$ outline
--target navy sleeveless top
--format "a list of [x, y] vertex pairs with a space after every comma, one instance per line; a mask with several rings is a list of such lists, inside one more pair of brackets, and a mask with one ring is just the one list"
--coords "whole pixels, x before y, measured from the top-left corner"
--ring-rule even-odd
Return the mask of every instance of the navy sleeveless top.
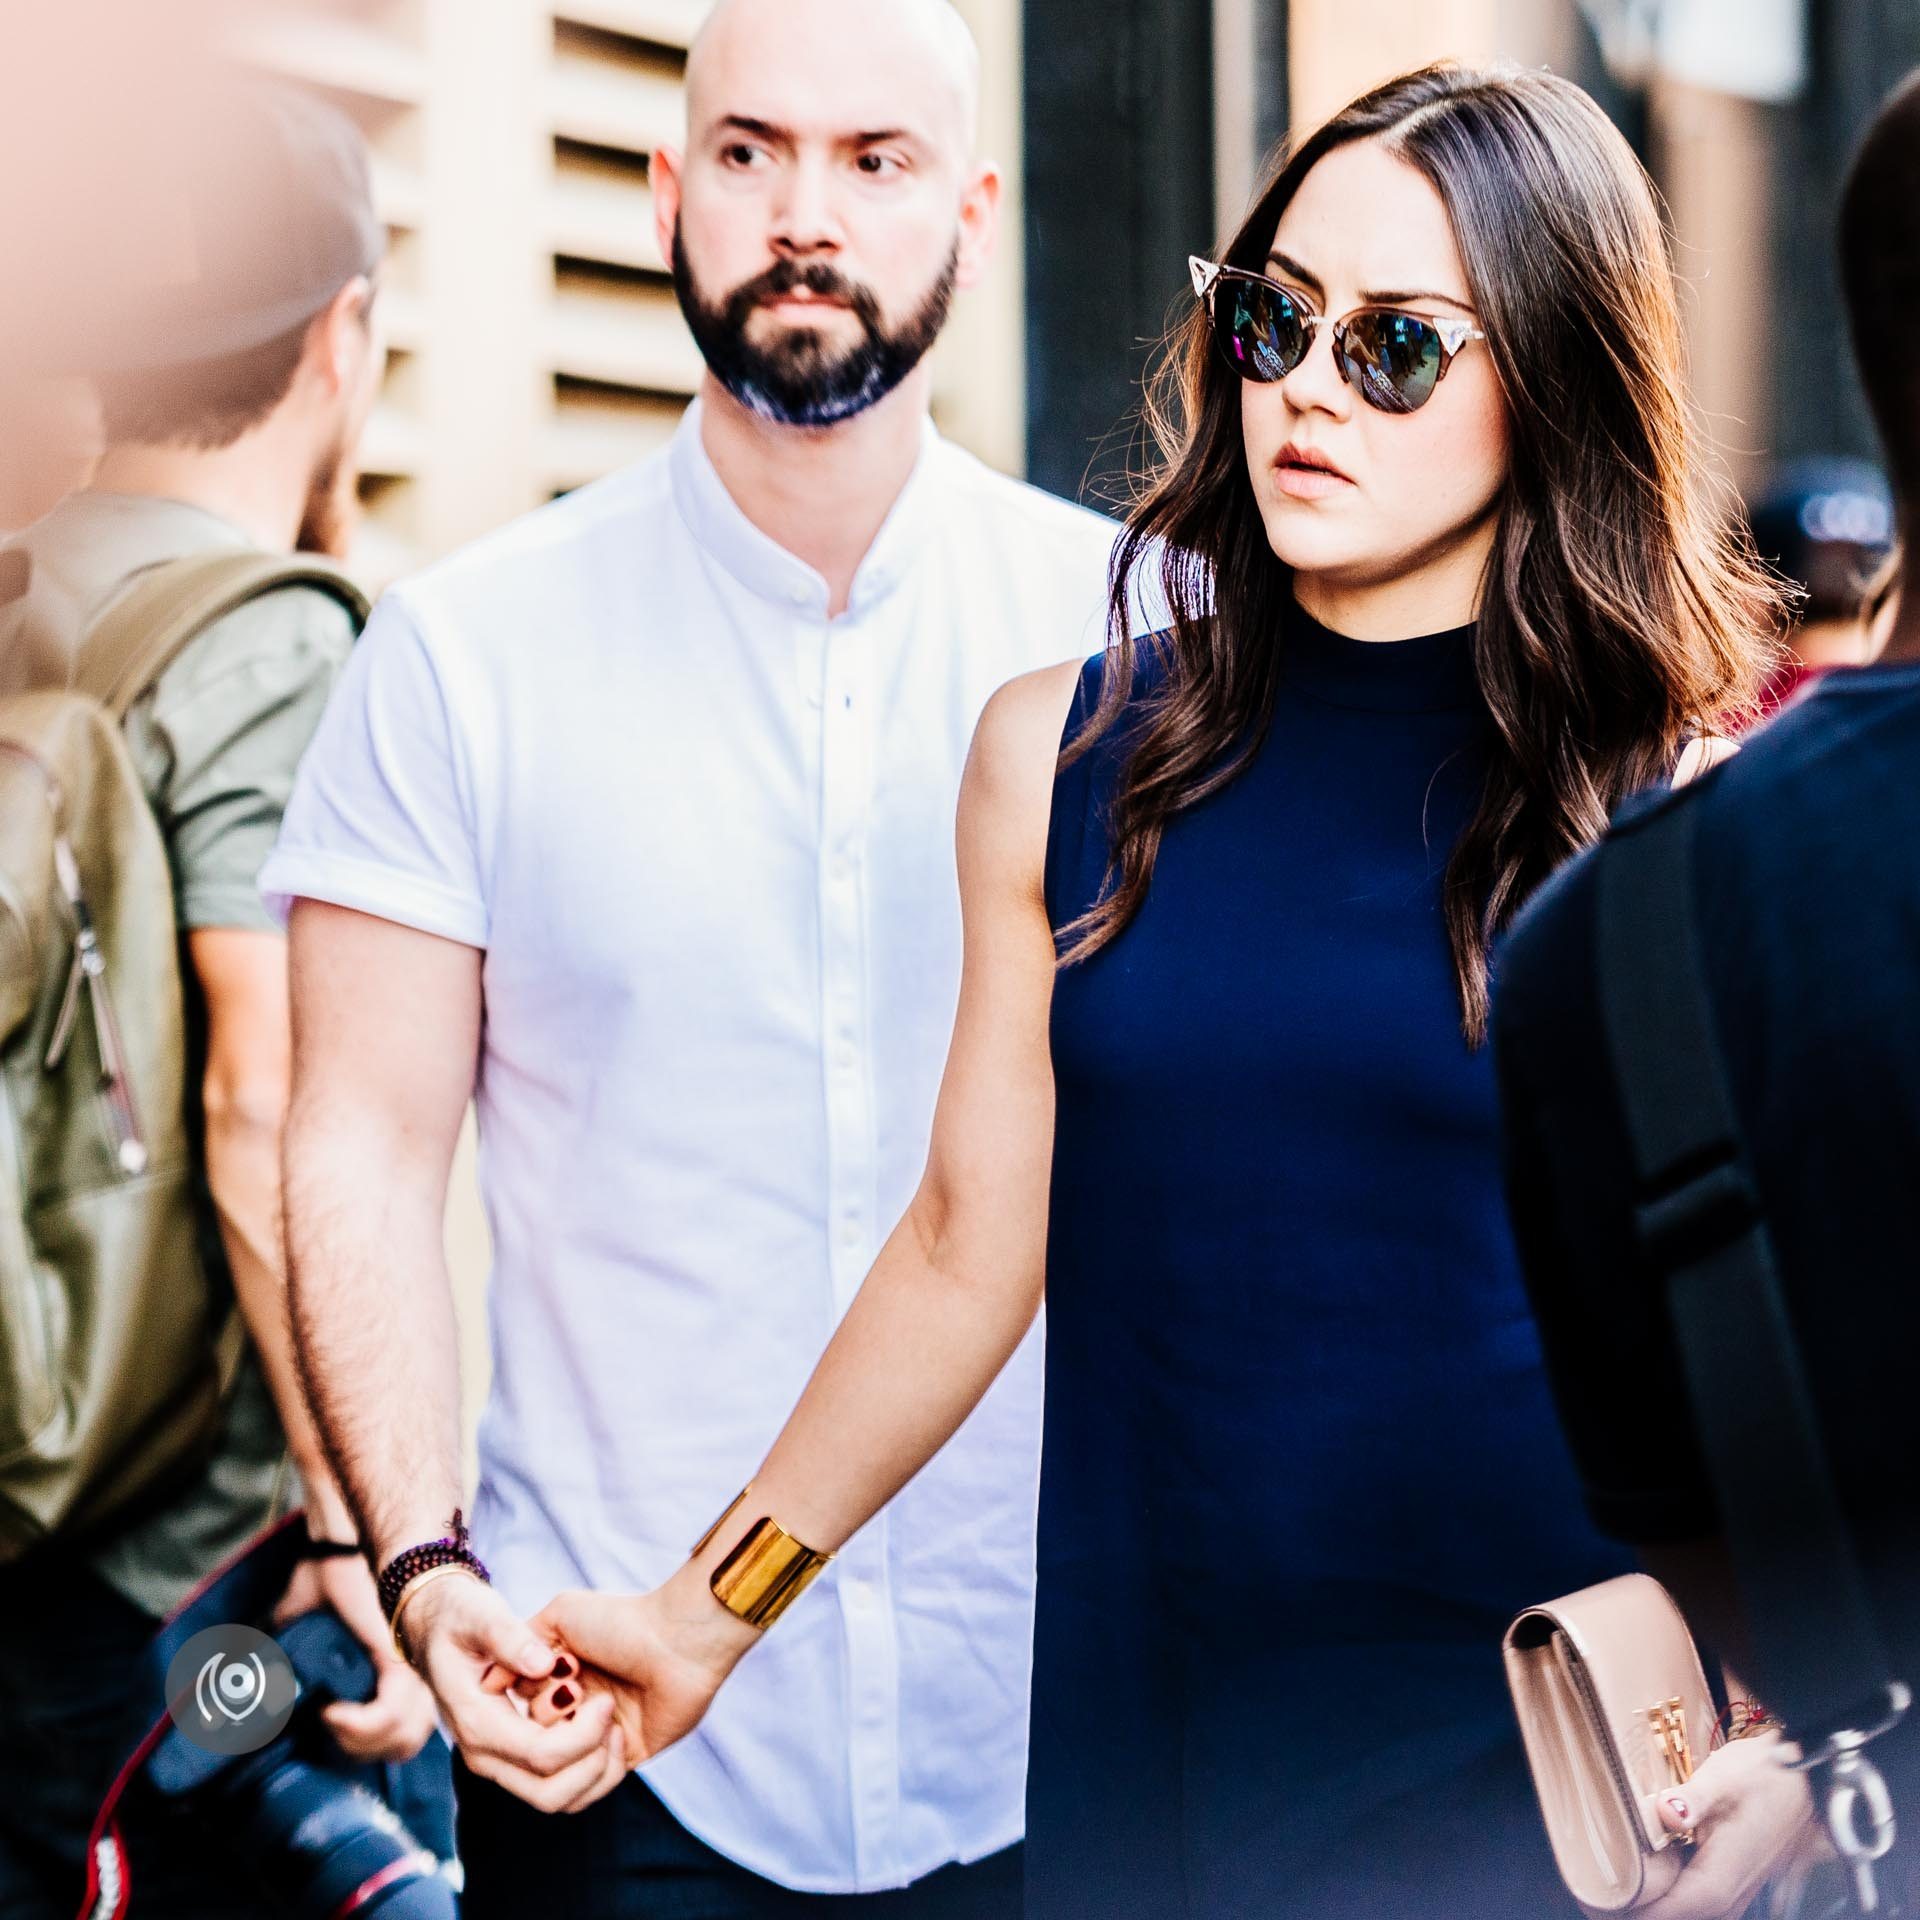
[[[1057, 977], [1051, 1020], [1057, 1106], [1047, 1278], [1048, 1332], [1028, 1850], [1030, 1920], [1378, 1915], [1495, 1920], [1572, 1912], [1548, 1856], [1502, 1676], [1499, 1640], [1513, 1612], [1625, 1570], [1623, 1554], [1592, 1530], [1556, 1422], [1503, 1204], [1492, 1063], [1467, 1047], [1441, 909], [1441, 874], [1484, 780], [1487, 719], [1473, 678], [1471, 628], [1383, 645], [1344, 639], [1293, 610], [1282, 639], [1287, 664], [1269, 735], [1245, 772], [1167, 828], [1144, 911], [1112, 945]], [[1106, 815], [1129, 730], [1122, 724], [1056, 780], [1046, 870], [1049, 915], [1058, 930], [1095, 902], [1108, 862]], [[1098, 699], [1100, 660], [1085, 668], [1068, 736]]]

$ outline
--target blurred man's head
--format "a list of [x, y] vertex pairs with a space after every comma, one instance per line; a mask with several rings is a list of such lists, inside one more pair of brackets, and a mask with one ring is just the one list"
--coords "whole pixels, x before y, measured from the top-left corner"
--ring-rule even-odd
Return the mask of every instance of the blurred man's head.
[[1843, 196], [1840, 224], [1841, 276], [1861, 378], [1884, 445], [1910, 541], [1920, 512], [1920, 72], [1914, 73], [1879, 112], [1855, 160]]
[[1871, 591], [1885, 566], [1895, 538], [1894, 503], [1882, 473], [1868, 462], [1840, 456], [1795, 461], [1778, 470], [1751, 510], [1750, 525], [1758, 554], [1798, 591], [1797, 625], [1787, 643], [1802, 665], [1812, 667], [1858, 663], [1869, 657], [1868, 607]]
[[743, 405], [763, 418], [798, 427], [825, 428], [875, 405], [913, 375], [945, 323], [953, 292], [976, 282], [992, 249], [999, 175], [974, 161], [980, 67], [973, 41], [949, 0], [721, 0], [689, 55], [686, 150], [663, 150], [655, 164], [657, 217], [683, 311], [715, 379]]
[[138, 306], [130, 326], [99, 341], [92, 354], [107, 445], [218, 452], [270, 431], [302, 469], [308, 499], [301, 545], [337, 553], [352, 509], [359, 442], [376, 399], [385, 360], [374, 291], [386, 238], [374, 208], [365, 142], [354, 123], [332, 107], [288, 89], [256, 83], [235, 89], [220, 120], [187, 154], [174, 214], [181, 226], [180, 269]]

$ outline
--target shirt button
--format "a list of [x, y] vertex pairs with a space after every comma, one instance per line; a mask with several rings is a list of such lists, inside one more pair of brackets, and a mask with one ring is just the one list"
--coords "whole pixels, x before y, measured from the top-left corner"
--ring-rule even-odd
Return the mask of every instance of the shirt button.
[[849, 1221], [842, 1226], [841, 1237], [843, 1245], [851, 1248], [858, 1245], [861, 1238], [861, 1230], [857, 1222]]
[[842, 856], [832, 861], [831, 876], [836, 882], [844, 882], [849, 878], [851, 870], [849, 861]]
[[837, 1051], [837, 1063], [844, 1070], [851, 1070], [855, 1064], [855, 1050], [850, 1044], [843, 1044]]
[[810, 603], [813, 597], [811, 590], [806, 586], [795, 584], [789, 591], [789, 597], [793, 605], [804, 608]]

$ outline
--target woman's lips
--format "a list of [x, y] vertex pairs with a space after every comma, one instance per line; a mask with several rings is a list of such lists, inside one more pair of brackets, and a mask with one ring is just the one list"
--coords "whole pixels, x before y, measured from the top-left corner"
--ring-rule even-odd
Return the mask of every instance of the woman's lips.
[[1282, 460], [1274, 466], [1275, 487], [1282, 493], [1301, 500], [1318, 500], [1350, 488], [1355, 484], [1344, 475], [1324, 467]]

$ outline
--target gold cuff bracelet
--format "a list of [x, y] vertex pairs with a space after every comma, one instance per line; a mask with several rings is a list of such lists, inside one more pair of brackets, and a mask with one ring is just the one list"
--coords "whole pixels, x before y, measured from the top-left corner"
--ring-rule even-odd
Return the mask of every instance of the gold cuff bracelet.
[[[713, 1571], [709, 1585], [716, 1599], [739, 1618], [760, 1631], [771, 1627], [835, 1556], [811, 1549], [789, 1535], [769, 1517], [761, 1517]], [[751, 1491], [750, 1483], [707, 1532], [693, 1550], [696, 1558], [744, 1502]]]

